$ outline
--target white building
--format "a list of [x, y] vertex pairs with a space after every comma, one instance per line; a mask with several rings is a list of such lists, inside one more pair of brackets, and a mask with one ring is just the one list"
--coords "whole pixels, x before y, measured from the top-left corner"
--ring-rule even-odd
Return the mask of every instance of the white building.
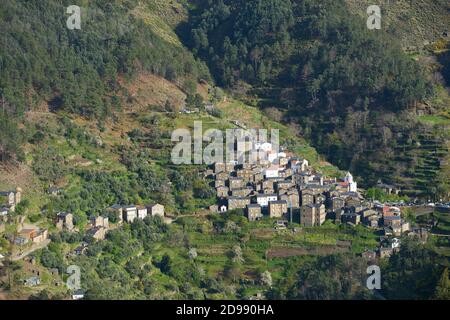
[[391, 244], [392, 249], [398, 248], [400, 247], [400, 243], [401, 243], [400, 239], [396, 238], [393, 238]]
[[133, 222], [137, 217], [137, 210], [136, 206], [130, 205], [132, 206], [127, 206], [123, 208], [123, 210], [124, 220], [129, 223]]
[[138, 206], [137, 209], [137, 216], [139, 219], [143, 219], [147, 217], [147, 213], [148, 211], [146, 207], [142, 206]]
[[8, 215], [9, 210], [7, 209], [9, 208], [3, 207], [5, 208], [0, 208], [0, 216], [4, 216]]
[[272, 149], [272, 144], [267, 142], [260, 143], [258, 142], [254, 144], [254, 148], [258, 151], [263, 151], [267, 153], [271, 151]]
[[266, 169], [264, 169], [264, 176], [267, 178], [275, 178], [279, 177], [279, 166], [273, 165]]
[[257, 195], [257, 203], [262, 207], [267, 207], [270, 201], [276, 201], [278, 200], [278, 196], [275, 194], [261, 194]]
[[309, 162], [305, 159], [299, 159], [297, 160], [292, 160], [290, 164], [292, 169], [294, 172], [295, 173], [303, 172], [307, 170], [309, 166]]
[[344, 181], [348, 183], [348, 191], [351, 192], [357, 192], [357, 182], [355, 182], [351, 173], [349, 172], [347, 172], [346, 177], [345, 175]]
[[72, 295], [72, 300], [80, 300], [84, 298], [85, 294], [83, 290], [79, 289], [79, 290], [74, 291]]

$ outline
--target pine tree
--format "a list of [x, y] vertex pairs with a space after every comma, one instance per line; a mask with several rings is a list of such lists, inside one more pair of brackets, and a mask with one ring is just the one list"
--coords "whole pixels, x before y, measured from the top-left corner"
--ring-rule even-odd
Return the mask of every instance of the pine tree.
[[450, 284], [449, 279], [448, 268], [446, 267], [442, 273], [441, 277], [438, 282], [436, 288], [434, 296], [434, 299], [439, 300], [450, 300]]

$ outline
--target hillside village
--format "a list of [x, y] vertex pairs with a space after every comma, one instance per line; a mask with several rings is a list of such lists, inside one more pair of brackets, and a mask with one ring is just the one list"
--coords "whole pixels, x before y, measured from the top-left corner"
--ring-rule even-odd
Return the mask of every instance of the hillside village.
[[[361, 225], [380, 232], [379, 247], [367, 251], [362, 254], [369, 259], [389, 257], [400, 247], [399, 237], [405, 234], [418, 237], [425, 242], [427, 238], [427, 231], [421, 228], [412, 230], [409, 223], [403, 219], [399, 208], [365, 200], [350, 171], [341, 179], [325, 177], [313, 168], [308, 161], [286, 150], [278, 152], [274, 151], [271, 143], [258, 143], [253, 147], [265, 156], [255, 164], [240, 164], [236, 161], [225, 163], [215, 163], [200, 173], [216, 190], [217, 203], [209, 207], [209, 211], [214, 214], [223, 214], [227, 212], [240, 212], [245, 215], [250, 223], [266, 218], [273, 219], [275, 230], [286, 230], [290, 224], [296, 223], [305, 228], [320, 227], [326, 220], [330, 220], [336, 224]], [[144, 219], [148, 216], [158, 216], [170, 223], [171, 219], [165, 216], [165, 207], [157, 203], [144, 206], [138, 205], [115, 205], [105, 208], [105, 215], [91, 216], [88, 223], [84, 228], [84, 241], [70, 253], [75, 256], [85, 254], [91, 242], [104, 240], [109, 230], [119, 227], [124, 223], [131, 223], [137, 219]], [[17, 235], [13, 238], [7, 239], [19, 249], [11, 253], [11, 260], [23, 259], [34, 251], [46, 246], [50, 242], [48, 230], [26, 223], [24, 216], [19, 216], [17, 223]], [[6, 191], [1, 193], [5, 202], [2, 206], [1, 214], [0, 232], [5, 232], [5, 225], [21, 200], [23, 191], [20, 187], [13, 191]], [[59, 212], [54, 222], [54, 230], [58, 232], [81, 233], [79, 229], [74, 223], [74, 215], [69, 212]], [[39, 279], [24, 279], [25, 286], [39, 285]], [[379, 187], [389, 192], [397, 192], [394, 186], [383, 185], [379, 182]], [[59, 195], [59, 190], [48, 190], [51, 195]], [[111, 225], [108, 217], [111, 213], [115, 218]], [[298, 227], [292, 230], [297, 232]]]
[[[380, 246], [377, 250], [378, 256], [383, 257], [391, 255], [399, 245], [399, 240], [395, 238], [405, 234], [418, 235], [421, 239], [426, 238], [426, 230], [411, 230], [410, 224], [402, 217], [400, 208], [372, 202], [364, 199], [350, 171], [341, 179], [325, 177], [310, 166], [308, 161], [288, 151], [274, 152], [270, 143], [255, 144], [256, 150], [265, 153], [266, 157], [256, 164], [239, 164], [235, 161], [226, 163], [215, 163], [211, 168], [204, 171], [203, 175], [210, 180], [216, 191], [217, 204], [210, 207], [210, 211], [216, 213], [222, 213], [239, 210], [243, 212], [249, 221], [256, 221], [267, 217], [275, 219], [275, 229], [286, 229], [289, 223], [298, 223], [303, 227], [320, 227], [326, 220], [330, 220], [337, 224], [344, 223], [354, 226], [361, 224], [367, 227], [381, 232]], [[385, 185], [380, 182], [377, 186], [390, 193], [399, 191], [393, 186]], [[374, 251], [369, 252], [374, 255]]]

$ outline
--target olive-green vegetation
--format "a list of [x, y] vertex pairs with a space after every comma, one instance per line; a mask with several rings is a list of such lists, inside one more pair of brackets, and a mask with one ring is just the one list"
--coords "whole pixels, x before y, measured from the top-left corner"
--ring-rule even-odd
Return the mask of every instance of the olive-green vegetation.
[[[434, 93], [419, 65], [401, 52], [388, 35], [367, 32], [364, 20], [350, 15], [342, 1], [268, 0], [180, 1], [173, 7], [163, 1], [103, 0], [87, 1], [81, 30], [67, 30], [64, 12], [70, 1], [52, 0], [43, 2], [5, 0], [0, 9], [0, 104], [0, 161], [5, 165], [16, 160], [22, 162], [36, 180], [24, 193], [24, 200], [11, 217], [26, 216], [26, 221], [49, 229], [52, 242], [45, 248], [34, 252], [39, 267], [44, 269], [42, 286], [23, 289], [24, 265], [6, 260], [0, 274], [3, 289], [16, 293], [17, 287], [33, 300], [67, 297], [62, 286], [55, 288], [47, 269], [58, 268], [64, 281], [67, 266], [74, 264], [81, 267], [82, 287], [87, 290], [86, 299], [245, 299], [260, 293], [271, 299], [369, 299], [381, 297], [365, 288], [367, 262], [359, 253], [378, 247], [379, 234], [362, 226], [336, 225], [329, 221], [317, 228], [302, 228], [295, 221], [285, 230], [276, 230], [271, 219], [249, 223], [240, 210], [221, 215], [207, 213], [206, 209], [217, 201], [211, 182], [200, 175], [205, 165], [175, 166], [170, 162], [171, 133], [176, 127], [191, 128], [195, 120], [203, 120], [203, 129], [235, 127], [232, 120], [238, 120], [249, 127], [280, 129], [281, 144], [308, 159], [313, 166], [326, 175], [339, 176], [340, 170], [328, 163], [298, 134], [297, 127], [280, 124], [284, 120], [298, 121], [300, 132], [334, 163], [354, 169], [370, 184], [380, 178], [387, 182], [396, 182], [402, 174], [411, 192], [444, 193], [448, 182], [437, 173], [436, 165], [445, 154], [438, 134], [445, 116], [416, 118], [408, 115], [408, 108]], [[387, 279], [379, 295], [389, 298], [448, 299], [448, 241], [432, 235], [430, 245], [424, 246], [405, 240], [401, 252], [382, 263], [383, 276]], [[161, 105], [149, 105], [139, 112], [132, 111], [136, 96], [129, 91], [136, 76], [148, 73], [167, 79], [186, 96], [186, 107], [200, 109], [197, 114], [181, 114], [169, 99]], [[106, 210], [111, 205], [148, 204], [155, 202], [163, 203], [167, 215], [174, 219], [171, 225], [156, 217], [116, 226], [117, 217]], [[108, 215], [112, 227], [105, 240], [96, 242], [85, 234], [89, 216]], [[72, 212], [77, 233], [58, 232], [53, 224], [58, 211]], [[438, 223], [433, 231], [448, 232], [447, 216], [435, 214]], [[178, 25], [173, 13], [182, 11], [181, 3], [190, 10], [186, 22]], [[375, 189], [368, 189], [369, 196], [381, 200], [396, 200]], [[215, 85], [196, 89], [214, 80], [238, 97], [231, 98]], [[86, 254], [74, 255], [73, 251], [83, 240], [89, 244]], [[45, 194], [49, 186], [62, 187], [58, 196]], [[214, 110], [204, 111], [205, 98], [216, 103]], [[4, 235], [12, 236], [15, 225], [10, 222]], [[9, 242], [1, 237], [1, 252], [5, 252]], [[412, 222], [420, 224], [421, 217], [411, 217]], [[393, 158], [399, 165], [393, 168]]]
[[178, 83], [188, 89], [200, 79], [210, 79], [206, 66], [194, 59], [191, 53], [181, 47], [168, 42], [158, 36], [140, 19], [131, 14], [131, 10], [135, 8], [139, 2], [135, 0], [119, 1], [90, 1], [88, 6], [83, 7], [81, 30], [71, 30], [65, 25], [69, 15], [64, 12], [73, 2], [63, 0], [39, 1], [8, 1], [3, 1], [0, 11], [1, 45], [0, 56], [0, 102], [2, 106], [0, 118], [0, 127], [5, 134], [0, 141], [2, 160], [12, 157], [17, 151], [20, 141], [15, 124], [20, 121], [24, 112], [32, 109], [43, 100], [49, 101], [51, 110], [64, 110], [102, 121], [120, 107], [120, 98], [123, 93], [118, 77], [131, 77], [137, 72], [147, 71]]
[[[320, 229], [305, 229], [295, 234], [292, 229], [277, 232], [273, 228], [273, 222], [268, 219], [253, 223], [247, 222], [240, 211], [235, 211], [222, 216], [212, 215], [205, 218], [185, 217], [168, 226], [158, 217], [139, 220], [109, 232], [106, 241], [96, 242], [84, 239], [91, 243], [86, 255], [63, 258], [62, 252], [68, 253], [65, 243], [75, 243], [81, 239], [73, 239], [64, 234], [53, 238], [52, 245], [35, 255], [46, 268], [58, 268], [62, 270], [72, 263], [81, 267], [83, 288], [87, 290], [87, 299], [248, 299], [260, 292], [270, 299], [378, 299], [382, 297], [392, 299], [424, 299], [428, 298], [445, 299], [449, 284], [445, 280], [445, 262], [433, 250], [406, 239], [399, 253], [381, 262], [383, 282], [382, 291], [375, 293], [366, 289], [366, 268], [370, 263], [356, 254], [364, 249], [362, 247], [353, 252], [354, 245], [359, 241], [370, 246], [375, 237], [365, 230], [329, 224]], [[332, 254], [325, 253], [330, 243], [335, 243], [337, 237], [349, 240], [353, 244], [349, 251]], [[271, 257], [268, 252], [282, 252], [288, 250], [298, 250], [296, 254], [286, 257]], [[310, 247], [323, 248], [324, 253], [317, 252], [313, 254], [299, 251]]]

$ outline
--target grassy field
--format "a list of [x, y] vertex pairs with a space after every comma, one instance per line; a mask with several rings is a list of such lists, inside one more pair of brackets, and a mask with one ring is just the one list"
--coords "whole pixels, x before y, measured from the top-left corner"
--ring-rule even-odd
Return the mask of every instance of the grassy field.
[[435, 125], [450, 125], [450, 119], [443, 116], [437, 115], [423, 115], [425, 116], [420, 116], [419, 119], [421, 121]]

